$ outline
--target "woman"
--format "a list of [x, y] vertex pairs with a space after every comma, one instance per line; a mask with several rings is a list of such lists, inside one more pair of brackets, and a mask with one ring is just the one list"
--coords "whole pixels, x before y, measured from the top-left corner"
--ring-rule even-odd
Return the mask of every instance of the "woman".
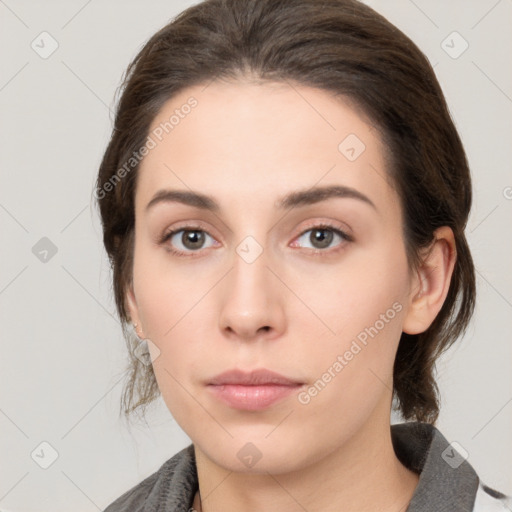
[[[123, 398], [126, 413], [148, 404], [161, 393], [170, 412], [193, 443], [108, 507], [107, 512], [139, 510], [361, 511], [510, 510], [511, 499], [481, 483], [462, 447], [450, 445], [434, 425], [440, 411], [434, 373], [436, 358], [464, 333], [475, 306], [474, 267], [464, 232], [471, 205], [471, 180], [465, 153], [431, 66], [416, 46], [384, 18], [356, 0], [207, 0], [188, 9], [150, 39], [127, 70], [112, 136], [100, 167], [96, 192], [104, 230], [104, 243], [112, 265], [115, 296], [132, 360], [131, 377]], [[392, 400], [407, 423], [390, 426]], [[132, 325], [140, 341], [127, 328]]]

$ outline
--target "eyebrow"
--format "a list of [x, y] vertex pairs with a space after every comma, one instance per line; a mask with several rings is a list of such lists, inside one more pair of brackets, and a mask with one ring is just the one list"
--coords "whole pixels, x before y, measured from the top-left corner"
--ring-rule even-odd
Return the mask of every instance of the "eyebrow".
[[[291, 209], [314, 204], [333, 198], [348, 198], [357, 199], [369, 205], [377, 210], [376, 206], [368, 197], [357, 190], [350, 187], [342, 186], [327, 186], [323, 187], [316, 187], [292, 192], [274, 202], [277, 209]], [[157, 204], [176, 202], [217, 213], [220, 212], [220, 204], [212, 197], [201, 193], [190, 191], [174, 190], [164, 189], [157, 192], [149, 202], [146, 207], [146, 212]]]

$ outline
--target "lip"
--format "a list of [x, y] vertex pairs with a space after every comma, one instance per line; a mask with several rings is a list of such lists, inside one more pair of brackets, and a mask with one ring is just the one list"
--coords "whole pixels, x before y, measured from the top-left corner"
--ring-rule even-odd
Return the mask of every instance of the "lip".
[[289, 378], [272, 371], [265, 369], [254, 370], [250, 372], [234, 369], [223, 373], [213, 378], [207, 382], [207, 389], [218, 399], [235, 409], [253, 411], [262, 410], [277, 402], [282, 400], [301, 387], [304, 383], [296, 379]]
[[280, 374], [267, 369], [259, 369], [247, 372], [237, 369], [233, 369], [222, 373], [211, 379], [206, 383], [210, 385], [240, 385], [244, 386], [271, 385], [293, 386], [304, 383], [298, 380], [286, 377]]

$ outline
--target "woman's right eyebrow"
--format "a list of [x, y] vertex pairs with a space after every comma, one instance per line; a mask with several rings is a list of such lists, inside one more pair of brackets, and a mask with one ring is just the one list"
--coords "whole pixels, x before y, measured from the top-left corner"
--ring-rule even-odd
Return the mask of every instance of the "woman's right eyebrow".
[[220, 210], [220, 206], [214, 198], [197, 192], [178, 190], [162, 189], [156, 193], [146, 206], [146, 212], [158, 204], [176, 202], [202, 209], [203, 209], [218, 213]]
[[[276, 209], [292, 209], [314, 204], [333, 198], [349, 198], [359, 200], [369, 205], [377, 211], [377, 208], [371, 199], [359, 191], [350, 187], [339, 185], [334, 186], [314, 187], [289, 193], [275, 202]], [[221, 210], [219, 203], [212, 197], [198, 192], [182, 190], [161, 189], [157, 192], [149, 202], [146, 207], [146, 212], [158, 204], [176, 202], [217, 213]]]

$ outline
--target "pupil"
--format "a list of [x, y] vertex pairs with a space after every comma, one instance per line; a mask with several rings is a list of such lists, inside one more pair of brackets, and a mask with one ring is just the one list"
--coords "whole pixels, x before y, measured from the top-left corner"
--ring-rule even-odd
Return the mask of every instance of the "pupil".
[[[317, 234], [312, 234], [314, 244], [318, 242], [320, 242], [320, 248], [324, 248], [329, 246], [332, 240], [333, 233], [330, 231], [326, 229], [317, 229], [312, 232]], [[327, 233], [327, 236], [324, 234]]]
[[201, 245], [204, 240], [204, 233], [197, 231], [185, 231], [183, 235], [183, 241], [184, 245], [190, 248], [196, 248]]

